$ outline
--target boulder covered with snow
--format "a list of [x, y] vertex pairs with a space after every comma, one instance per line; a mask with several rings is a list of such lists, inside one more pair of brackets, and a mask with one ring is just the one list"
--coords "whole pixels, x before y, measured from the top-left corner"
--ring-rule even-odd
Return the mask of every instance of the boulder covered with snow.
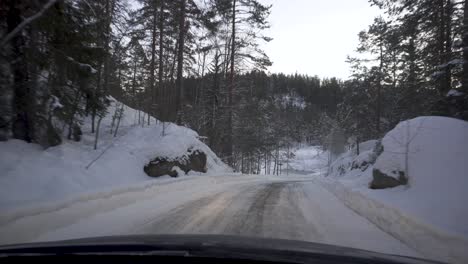
[[144, 170], [147, 175], [151, 177], [158, 177], [168, 175], [172, 177], [176, 177], [180, 176], [178, 168], [186, 174], [190, 171], [193, 171], [207, 173], [207, 157], [205, 153], [199, 150], [188, 149], [185, 155], [179, 157], [173, 158], [161, 157], [157, 157], [144, 166]]
[[383, 148], [383, 152], [378, 158], [374, 167], [374, 171], [380, 171], [380, 173], [400, 181], [406, 177], [412, 187], [416, 188], [433, 186], [425, 191], [432, 191], [434, 186], [442, 185], [443, 186], [451, 185], [455, 190], [459, 188], [449, 183], [459, 183], [461, 179], [466, 183], [467, 174], [465, 157], [467, 153], [466, 146], [468, 146], [468, 123], [464, 121], [451, 118], [441, 117], [421, 117], [402, 122], [389, 132], [385, 136], [382, 141]]
[[[468, 243], [468, 226], [465, 221], [468, 217], [468, 122], [452, 118], [436, 116], [425, 116], [401, 122], [382, 139], [382, 151], [374, 164], [364, 171], [353, 169], [347, 164], [355, 158], [347, 152], [331, 165], [331, 176], [323, 179], [324, 185], [348, 206], [383, 230], [389, 233], [426, 256], [446, 262], [467, 263], [468, 257], [466, 250]], [[407, 177], [407, 185], [379, 190], [370, 189], [369, 184], [402, 184], [402, 177]], [[341, 174], [335, 169], [341, 166], [348, 168]], [[376, 176], [378, 182], [373, 181]]]
[[402, 122], [387, 134], [382, 141], [384, 150], [375, 163], [374, 168], [391, 177], [398, 179], [403, 171], [408, 179], [408, 187], [395, 192], [387, 193], [388, 197], [398, 193], [398, 197], [389, 199], [395, 206], [404, 209], [436, 226], [453, 231], [454, 233], [468, 237], [468, 229], [466, 222], [468, 215], [468, 190], [468, 122], [452, 118], [431, 116], [429, 117], [421, 117]]
[[406, 185], [408, 181], [406, 177], [404, 172], [402, 171], [394, 172], [399, 174], [398, 178], [392, 177], [387, 175], [379, 170], [374, 168], [372, 172], [373, 179], [369, 185], [370, 189], [383, 189], [396, 187], [402, 185]]
[[372, 149], [373, 150], [365, 150], [353, 159], [351, 166], [351, 169], [359, 169], [362, 171], [364, 171], [376, 161], [377, 156], [376, 152]]

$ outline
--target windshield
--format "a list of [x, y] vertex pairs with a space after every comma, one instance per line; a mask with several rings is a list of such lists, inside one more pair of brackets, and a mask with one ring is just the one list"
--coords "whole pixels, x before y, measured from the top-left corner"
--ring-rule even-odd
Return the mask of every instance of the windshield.
[[0, 9], [0, 244], [28, 243], [107, 236], [173, 234], [215, 234], [305, 241], [454, 263], [468, 263], [468, 191], [468, 1], [442, 0], [335, 0], [331, 1], [291, 0], [1, 0]]

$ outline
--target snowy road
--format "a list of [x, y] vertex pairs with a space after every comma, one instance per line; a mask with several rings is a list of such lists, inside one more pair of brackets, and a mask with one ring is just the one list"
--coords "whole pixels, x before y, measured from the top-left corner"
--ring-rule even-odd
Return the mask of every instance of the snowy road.
[[152, 185], [141, 190], [107, 196], [103, 198], [74, 202], [59, 209], [20, 218], [1, 227], [0, 234], [3, 243], [57, 240], [84, 237], [135, 234], [221, 234], [291, 239], [331, 244], [364, 249], [386, 253], [421, 257], [422, 256], [351, 210], [318, 183], [304, 176], [283, 178], [263, 176], [214, 176], [210, 177], [195, 177], [163, 184]]
[[196, 200], [188, 202], [169, 211], [142, 225], [134, 233], [145, 234], [220, 234], [268, 237], [299, 240], [341, 245], [394, 254], [418, 256], [415, 252], [394, 238], [380, 230], [372, 224], [346, 207], [330, 193], [312, 181], [294, 180], [279, 181], [244, 185], [232, 190], [227, 190], [214, 194], [208, 195]]

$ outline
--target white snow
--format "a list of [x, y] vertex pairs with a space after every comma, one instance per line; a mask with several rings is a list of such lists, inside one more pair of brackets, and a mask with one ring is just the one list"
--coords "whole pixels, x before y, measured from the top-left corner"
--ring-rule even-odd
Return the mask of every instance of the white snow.
[[[431, 258], [452, 262], [468, 262], [466, 250], [468, 246], [468, 227], [465, 222], [468, 217], [468, 162], [468, 122], [445, 117], [421, 117], [402, 122], [387, 134], [382, 140], [383, 152], [377, 159], [374, 165], [364, 170], [352, 168], [352, 164], [371, 159], [373, 152], [361, 147], [361, 154], [356, 157], [354, 149], [342, 155], [332, 165], [329, 170], [329, 175], [321, 180], [323, 184], [346, 204], [384, 230]], [[390, 189], [378, 190], [369, 190], [368, 185], [372, 179], [372, 172], [374, 168], [394, 177], [398, 177], [398, 171], [405, 172], [409, 179], [409, 185]]]
[[[374, 167], [390, 174], [394, 170], [406, 171], [409, 179], [409, 187], [403, 189], [399, 192], [384, 192], [383, 197], [397, 207], [409, 212], [422, 219], [440, 228], [468, 238], [468, 227], [465, 222], [468, 217], [468, 194], [467, 190], [468, 184], [468, 123], [464, 121], [442, 117], [421, 117], [401, 123], [386, 135], [382, 142], [385, 151], [378, 158]], [[408, 168], [405, 170], [405, 161], [408, 157]]]
[[296, 94], [284, 94], [286, 95], [281, 95], [275, 98], [275, 99], [279, 106], [283, 107], [284, 108], [289, 106], [292, 107], [300, 109], [305, 109], [306, 105], [306, 103], [304, 99]]
[[[319, 172], [326, 169], [328, 157], [327, 156], [327, 152], [323, 151], [319, 146], [302, 146], [289, 150], [295, 155], [289, 162], [289, 169], [296, 172], [314, 173]], [[286, 152], [283, 150], [283, 155]]]
[[[0, 203], [1, 215], [11, 215], [12, 210], [16, 211], [26, 207], [33, 207], [38, 203], [67, 201], [98, 192], [126, 189], [136, 184], [155, 181], [143, 172], [144, 165], [157, 156], [172, 158], [183, 155], [190, 148], [201, 150], [207, 154], [207, 162], [208, 174], [220, 172], [226, 172], [230, 170], [209, 148], [198, 139], [197, 133], [187, 128], [178, 126], [170, 123], [166, 123], [166, 136], [161, 136], [163, 124], [152, 118], [150, 127], [138, 125], [138, 112], [124, 105], [124, 113], [116, 138], [110, 132], [113, 112], [119, 103], [111, 98], [113, 102], [106, 117], [102, 120], [98, 150], [93, 150], [94, 134], [90, 133], [90, 120], [84, 120], [83, 135], [81, 142], [77, 142], [66, 140], [61, 145], [44, 150], [40, 146], [17, 140], [11, 140], [0, 143]], [[192, 176], [200, 173], [191, 173]]]
[[57, 97], [52, 95], [50, 100], [51, 100], [50, 106], [52, 109], [63, 108], [63, 106], [60, 102], [60, 101]]
[[464, 93], [458, 90], [452, 89], [447, 93], [446, 97], [447, 96], [448, 97], [455, 96], [453, 97], [463, 96], [464, 94]]

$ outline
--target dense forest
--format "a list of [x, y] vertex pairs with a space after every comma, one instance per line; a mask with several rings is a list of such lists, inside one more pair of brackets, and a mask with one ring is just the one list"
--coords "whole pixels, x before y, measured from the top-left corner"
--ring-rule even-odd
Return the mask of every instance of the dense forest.
[[148, 113], [164, 122], [172, 122], [195, 129], [207, 144], [230, 165], [244, 172], [259, 173], [260, 164], [279, 159], [279, 150], [298, 142], [329, 146], [330, 135], [340, 132], [353, 144], [374, 138], [379, 138], [401, 121], [423, 115], [442, 115], [468, 120], [468, 68], [464, 62], [468, 61], [468, 1], [438, 0], [373, 0], [369, 3], [383, 9], [384, 15], [375, 19], [374, 23], [357, 35], [360, 41], [358, 55], [347, 59], [354, 74], [347, 80], [302, 75], [268, 74], [269, 58], [261, 49], [261, 43], [273, 40], [263, 33], [269, 27], [268, 18], [271, 9], [257, 0], [139, 0], [135, 1], [117, 0], [2, 0], [0, 6], [0, 140], [15, 138], [37, 143], [45, 147], [61, 144], [63, 138], [79, 140], [84, 118], [92, 118], [92, 131], [98, 139], [101, 118], [106, 115], [118, 116], [126, 113], [108, 113], [109, 95], [142, 112], [137, 125], [152, 125]]

